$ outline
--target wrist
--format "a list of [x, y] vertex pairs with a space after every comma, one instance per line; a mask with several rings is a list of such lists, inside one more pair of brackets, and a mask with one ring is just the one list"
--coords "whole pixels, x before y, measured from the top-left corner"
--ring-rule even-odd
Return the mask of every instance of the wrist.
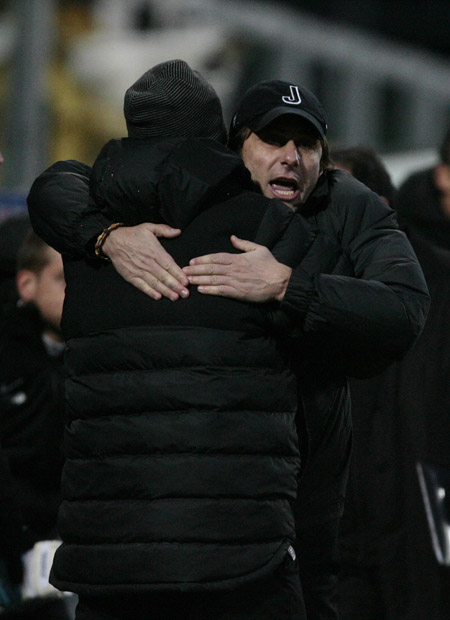
[[95, 255], [100, 258], [109, 261], [110, 259], [108, 255], [108, 245], [110, 248], [110, 239], [113, 232], [119, 228], [125, 225], [122, 223], [114, 223], [104, 229], [98, 236], [95, 245]]
[[278, 290], [275, 295], [275, 300], [279, 302], [283, 300], [287, 290], [290, 278], [293, 270], [289, 267], [280, 263], [280, 272], [277, 281], [278, 286]]

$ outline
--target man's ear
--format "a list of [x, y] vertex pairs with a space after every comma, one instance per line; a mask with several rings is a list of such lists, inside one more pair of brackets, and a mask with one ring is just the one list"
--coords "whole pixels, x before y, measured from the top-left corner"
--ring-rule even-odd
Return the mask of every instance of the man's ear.
[[450, 194], [450, 166], [442, 163], [436, 166], [434, 170], [434, 181], [437, 187], [442, 193], [446, 194]]
[[37, 281], [38, 277], [36, 273], [27, 269], [23, 269], [16, 273], [16, 285], [19, 296], [24, 303], [28, 303], [34, 300], [36, 291]]

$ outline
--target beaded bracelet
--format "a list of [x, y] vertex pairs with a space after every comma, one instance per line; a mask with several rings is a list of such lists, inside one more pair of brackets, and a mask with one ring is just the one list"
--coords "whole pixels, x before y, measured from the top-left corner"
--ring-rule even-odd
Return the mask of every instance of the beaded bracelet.
[[116, 229], [124, 226], [124, 223], [113, 223], [102, 231], [98, 236], [95, 245], [95, 254], [96, 256], [105, 260], [110, 261], [109, 257], [103, 253], [102, 247], [105, 241], [111, 232]]

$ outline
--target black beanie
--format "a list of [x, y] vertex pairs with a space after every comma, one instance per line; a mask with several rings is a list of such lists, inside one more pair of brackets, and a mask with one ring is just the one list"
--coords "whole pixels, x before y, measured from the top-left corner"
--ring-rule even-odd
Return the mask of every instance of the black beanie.
[[138, 138], [166, 138], [187, 136], [213, 138], [225, 144], [226, 133], [220, 101], [214, 89], [197, 71], [193, 71], [186, 62], [179, 60], [170, 60], [157, 65], [145, 73], [126, 91], [124, 101], [124, 111], [129, 137]]

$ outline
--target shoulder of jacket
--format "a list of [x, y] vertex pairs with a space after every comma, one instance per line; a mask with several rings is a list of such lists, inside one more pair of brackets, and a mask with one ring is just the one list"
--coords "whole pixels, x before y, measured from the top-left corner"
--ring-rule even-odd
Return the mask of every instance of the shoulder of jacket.
[[89, 182], [90, 193], [97, 205], [106, 208], [111, 208], [115, 205], [121, 205], [127, 201], [134, 203], [142, 192], [143, 201], [152, 200], [154, 184], [158, 181], [158, 168], [168, 157], [181, 139], [160, 140], [131, 138], [111, 139], [105, 144], [99, 153], [93, 166]]
[[350, 205], [362, 205], [374, 195], [375, 193], [349, 173], [341, 170], [332, 170], [327, 173], [329, 186], [330, 200], [331, 203], [344, 201]]
[[380, 217], [384, 217], [394, 212], [392, 208], [378, 195], [350, 174], [339, 170], [334, 170], [329, 173], [329, 196], [328, 211], [346, 220], [359, 220], [363, 217], [367, 218], [373, 216], [376, 220]]
[[317, 212], [316, 225], [319, 230], [338, 239], [340, 243], [347, 244], [364, 230], [379, 226], [379, 222], [384, 222], [389, 227], [396, 227], [394, 212], [380, 197], [348, 173], [338, 170], [332, 170], [327, 172], [328, 193], [326, 207]]
[[242, 183], [250, 187], [254, 187], [248, 183], [250, 176], [243, 163], [240, 157], [220, 143], [214, 140], [203, 138], [188, 138], [176, 145], [168, 162], [173, 164], [185, 170], [191, 175], [195, 176], [215, 185], [232, 176], [242, 176]]

